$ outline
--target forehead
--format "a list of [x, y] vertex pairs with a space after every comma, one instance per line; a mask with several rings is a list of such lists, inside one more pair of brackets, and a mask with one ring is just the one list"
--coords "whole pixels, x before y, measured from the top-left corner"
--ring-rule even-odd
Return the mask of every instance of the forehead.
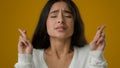
[[70, 10], [67, 4], [63, 1], [59, 2], [57, 2], [53, 4], [50, 11], [55, 10], [61, 10], [59, 9], [64, 10]]

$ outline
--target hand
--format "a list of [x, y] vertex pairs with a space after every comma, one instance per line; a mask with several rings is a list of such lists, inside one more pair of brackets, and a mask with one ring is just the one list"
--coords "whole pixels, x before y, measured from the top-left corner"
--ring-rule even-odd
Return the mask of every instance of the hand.
[[90, 44], [90, 48], [92, 51], [99, 50], [104, 50], [106, 44], [105, 39], [105, 34], [103, 32], [104, 27], [105, 29], [105, 25], [103, 25], [99, 27], [97, 32], [93, 40]]
[[21, 54], [32, 54], [33, 48], [33, 47], [31, 43], [27, 37], [26, 32], [25, 30], [18, 29], [18, 30], [20, 33], [21, 34], [19, 38], [18, 47], [18, 52]]

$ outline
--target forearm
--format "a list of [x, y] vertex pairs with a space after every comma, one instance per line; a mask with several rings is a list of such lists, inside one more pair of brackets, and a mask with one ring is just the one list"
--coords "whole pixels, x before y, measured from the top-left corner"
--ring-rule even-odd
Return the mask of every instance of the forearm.
[[31, 54], [18, 54], [18, 61], [15, 65], [15, 68], [34, 68], [32, 56]]
[[87, 68], [107, 68], [107, 64], [106, 61], [103, 56], [103, 51], [91, 51], [89, 52], [88, 63]]

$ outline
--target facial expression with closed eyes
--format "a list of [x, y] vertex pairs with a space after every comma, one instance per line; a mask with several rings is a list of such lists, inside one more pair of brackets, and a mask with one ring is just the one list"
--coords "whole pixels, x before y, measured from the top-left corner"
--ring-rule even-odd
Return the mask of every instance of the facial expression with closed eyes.
[[51, 39], [51, 37], [54, 38], [62, 39], [71, 38], [72, 37], [74, 30], [74, 21], [72, 13], [68, 6], [65, 2], [61, 1], [59, 2], [57, 2], [53, 4], [50, 10], [47, 20], [46, 24], [47, 28], [48, 35], [49, 35]]

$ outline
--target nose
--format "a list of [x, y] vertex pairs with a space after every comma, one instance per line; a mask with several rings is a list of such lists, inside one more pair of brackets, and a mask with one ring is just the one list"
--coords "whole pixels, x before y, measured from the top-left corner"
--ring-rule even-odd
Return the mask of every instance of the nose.
[[59, 13], [57, 22], [60, 23], [64, 23], [64, 19], [62, 13]]

